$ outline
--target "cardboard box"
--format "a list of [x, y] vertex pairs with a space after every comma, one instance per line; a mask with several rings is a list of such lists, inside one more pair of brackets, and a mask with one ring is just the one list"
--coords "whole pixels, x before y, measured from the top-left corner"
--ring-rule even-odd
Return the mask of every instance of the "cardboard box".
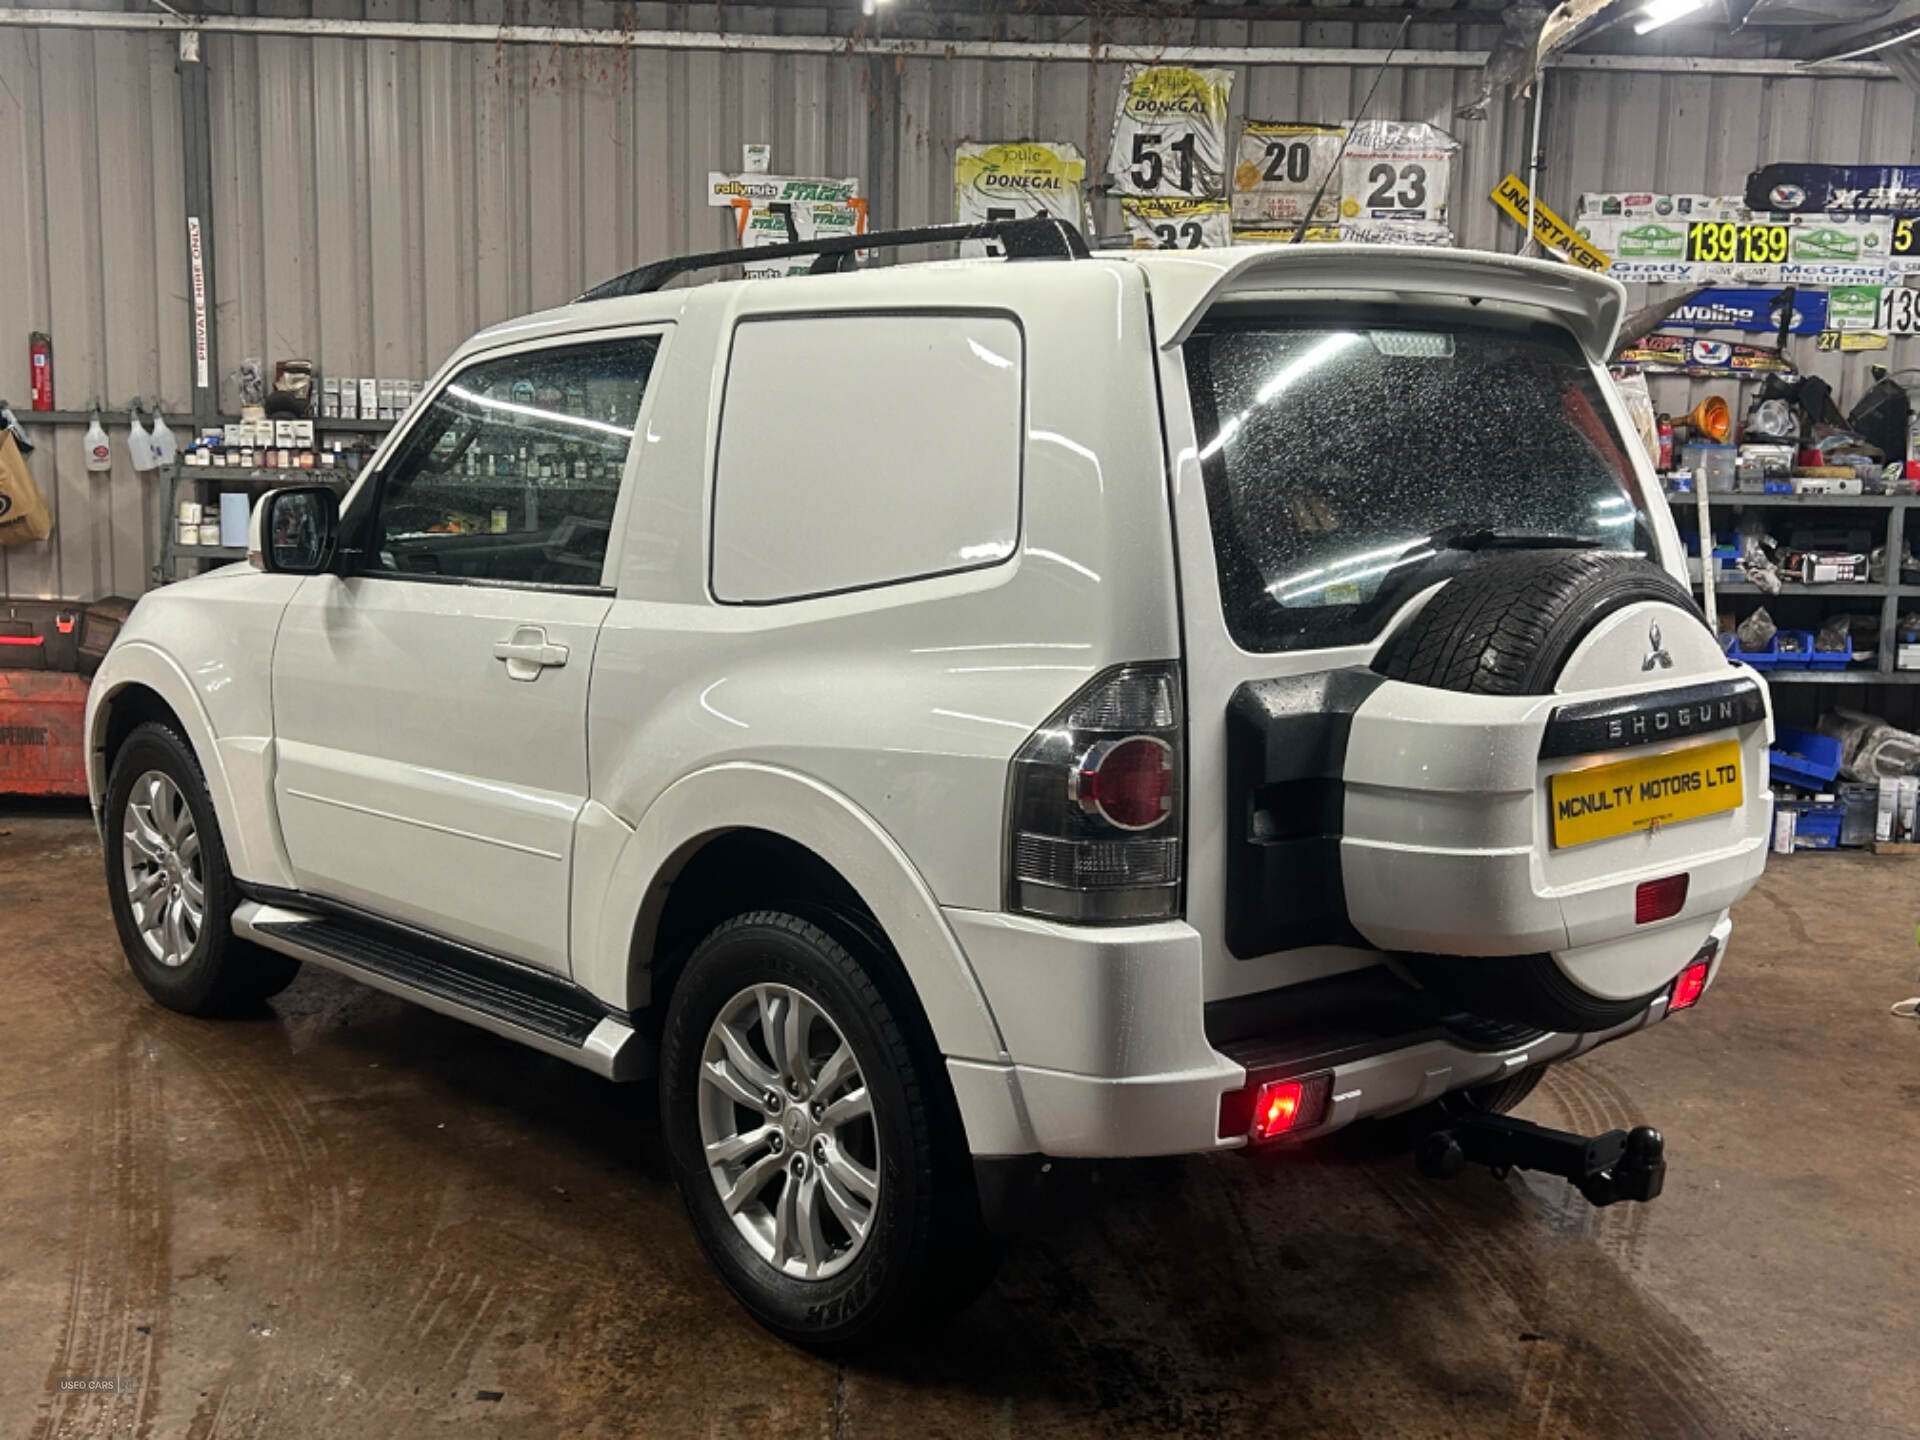
[[314, 442], [314, 425], [312, 419], [297, 419], [292, 422], [292, 445], [296, 448], [311, 448]]
[[296, 443], [295, 439], [294, 420], [282, 418], [273, 421], [273, 445], [282, 448], [292, 448]]
[[359, 382], [359, 403], [361, 418], [368, 419], [375, 418], [379, 404], [379, 380], [371, 377], [362, 377]]

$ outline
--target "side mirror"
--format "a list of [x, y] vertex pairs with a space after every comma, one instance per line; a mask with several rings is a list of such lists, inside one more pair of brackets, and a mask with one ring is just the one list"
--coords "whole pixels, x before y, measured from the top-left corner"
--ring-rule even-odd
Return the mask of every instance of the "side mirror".
[[304, 486], [272, 490], [264, 495], [251, 513], [247, 559], [252, 566], [270, 573], [313, 574], [329, 570], [335, 553], [339, 516], [338, 497], [332, 489], [322, 486]]

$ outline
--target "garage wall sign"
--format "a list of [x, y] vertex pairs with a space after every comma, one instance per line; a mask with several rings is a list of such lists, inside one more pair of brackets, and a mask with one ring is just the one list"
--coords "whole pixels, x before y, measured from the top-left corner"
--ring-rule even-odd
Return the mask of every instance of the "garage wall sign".
[[[956, 218], [962, 223], [979, 223], [1049, 215], [1083, 230], [1090, 229], [1085, 200], [1086, 161], [1076, 146], [1060, 142], [1022, 141], [998, 143], [963, 143], [957, 147], [955, 159]], [[1000, 247], [993, 241], [972, 240], [961, 242], [962, 256], [999, 255]]]
[[1531, 217], [1534, 237], [1545, 247], [1570, 263], [1598, 272], [1608, 272], [1612, 263], [1609, 257], [1563, 220], [1543, 203], [1536, 201], [1529, 205], [1531, 191], [1517, 176], [1510, 174], [1496, 185], [1489, 198], [1496, 206], [1525, 230]]
[[1122, 198], [1120, 204], [1128, 235], [1134, 249], [1192, 249], [1227, 246], [1233, 242], [1229, 203], [1223, 199], [1143, 198]]
[[[1659, 284], [1834, 285], [1882, 284], [1890, 272], [1893, 226], [1889, 220], [1840, 213], [1751, 211], [1738, 198], [1624, 193], [1583, 194], [1574, 227], [1613, 262], [1609, 272], [1622, 281]], [[1905, 236], [1909, 249], [1920, 250], [1920, 237]], [[1914, 268], [1920, 269], [1920, 254], [1914, 255]]]
[[1226, 192], [1226, 124], [1234, 72], [1223, 68], [1128, 65], [1111, 134], [1108, 163], [1113, 194], [1149, 198], [1224, 199]]
[[1392, 230], [1412, 240], [1422, 234], [1446, 236], [1438, 243], [1452, 243], [1447, 225], [1452, 163], [1459, 144], [1445, 131], [1421, 122], [1363, 121], [1353, 124], [1340, 175], [1340, 216], [1343, 229], [1351, 222], [1387, 223]]
[[[726, 206], [734, 210], [737, 235], [744, 249], [783, 244], [796, 237], [803, 241], [830, 236], [860, 234], [866, 231], [866, 201], [858, 195], [858, 179], [820, 179], [751, 173], [708, 173], [708, 206]], [[743, 261], [743, 273], [749, 278], [771, 278], [808, 272], [813, 258], [804, 256], [761, 262]]]
[[1765, 166], [1748, 174], [1743, 199], [1748, 208], [1792, 213], [1823, 212], [1869, 216], [1920, 212], [1920, 165], [1839, 165], [1788, 163]]
[[[1243, 126], [1238, 145], [1231, 197], [1232, 222], [1238, 231], [1276, 230], [1279, 238], [1287, 238], [1303, 219], [1321, 227], [1337, 224], [1342, 192], [1331, 176], [1345, 131], [1345, 126], [1247, 120]], [[1317, 193], [1322, 196], [1311, 217], [1306, 214]]]
[[1828, 330], [1817, 337], [1816, 348], [1821, 351], [1851, 353], [1855, 352], [1885, 350], [1889, 344], [1889, 337], [1883, 333]]
[[[1778, 306], [1785, 291], [1777, 288], [1730, 288], [1704, 290], [1661, 322], [1668, 327], [1717, 330], [1722, 329], [1777, 333], [1779, 325]], [[1816, 334], [1828, 327], [1828, 293], [1820, 289], [1795, 290], [1790, 334]]]
[[1889, 334], [1920, 334], [1920, 290], [1898, 285], [1884, 287], [1879, 290], [1874, 319], [1869, 329]]
[[1724, 377], [1733, 374], [1795, 373], [1789, 361], [1773, 351], [1749, 345], [1655, 332], [1621, 349], [1611, 363], [1655, 374], [1680, 374], [1705, 377]]
[[1920, 216], [1897, 216], [1891, 221], [1889, 231], [1890, 240], [1887, 261], [1889, 274], [1896, 276], [1920, 272]]

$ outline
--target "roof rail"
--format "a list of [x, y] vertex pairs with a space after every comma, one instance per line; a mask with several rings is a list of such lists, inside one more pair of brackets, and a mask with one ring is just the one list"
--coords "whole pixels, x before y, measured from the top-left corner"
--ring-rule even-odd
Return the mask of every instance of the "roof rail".
[[578, 296], [575, 303], [655, 292], [672, 279], [694, 271], [807, 255], [817, 256], [810, 274], [837, 273], [855, 252], [974, 239], [997, 240], [1009, 259], [1084, 259], [1091, 253], [1080, 230], [1055, 217], [1037, 216], [968, 224], [951, 224], [859, 234], [829, 236], [768, 246], [693, 254], [656, 261], [597, 285]]

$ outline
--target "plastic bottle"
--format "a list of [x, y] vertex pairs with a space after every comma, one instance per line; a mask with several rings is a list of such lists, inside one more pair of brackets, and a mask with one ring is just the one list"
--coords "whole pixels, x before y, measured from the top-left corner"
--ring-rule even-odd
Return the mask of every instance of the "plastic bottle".
[[101, 423], [99, 411], [96, 405], [84, 436], [85, 468], [92, 473], [111, 470], [111, 451], [107, 435]]
[[151, 440], [156, 466], [164, 466], [174, 464], [177, 454], [177, 443], [174, 435], [160, 414], [156, 411], [151, 429]]
[[130, 427], [127, 443], [128, 452], [132, 466], [136, 473], [146, 473], [156, 468], [151, 437], [140, 421], [137, 403], [129, 412]]

